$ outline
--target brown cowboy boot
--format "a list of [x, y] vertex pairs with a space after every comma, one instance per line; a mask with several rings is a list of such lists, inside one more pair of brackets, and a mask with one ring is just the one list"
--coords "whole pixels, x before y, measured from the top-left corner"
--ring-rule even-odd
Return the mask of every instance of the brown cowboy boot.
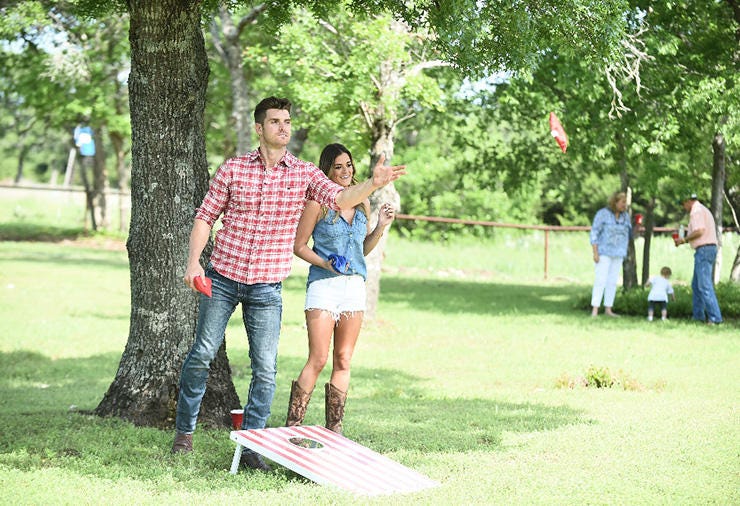
[[299, 385], [297, 381], [292, 381], [288, 412], [285, 426], [291, 426], [302, 425], [305, 415], [312, 393], [313, 392], [305, 392]]
[[344, 414], [344, 410], [347, 394], [347, 392], [343, 392], [330, 383], [325, 383], [325, 410], [326, 428], [339, 434], [342, 434], [342, 421]]
[[171, 450], [173, 454], [178, 453], [189, 453], [193, 451], [192, 434], [184, 434], [177, 432], [173, 443], [172, 450]]

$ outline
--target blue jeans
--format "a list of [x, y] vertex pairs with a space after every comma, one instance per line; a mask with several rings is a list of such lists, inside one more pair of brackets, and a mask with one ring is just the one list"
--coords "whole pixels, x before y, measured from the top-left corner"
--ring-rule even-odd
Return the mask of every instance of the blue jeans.
[[206, 271], [206, 276], [212, 279], [212, 297], [200, 296], [199, 314], [195, 341], [183, 364], [180, 380], [176, 420], [176, 430], [181, 433], [189, 434], [194, 432], [202, 398], [205, 392], [210, 365], [223, 341], [226, 326], [238, 303], [242, 303], [242, 314], [249, 345], [249, 355], [252, 373], [241, 429], [264, 428], [269, 417], [271, 405], [276, 387], [277, 355], [282, 312], [282, 283], [243, 284], [222, 276], [209, 267]]
[[719, 323], [723, 321], [714, 288], [712, 272], [717, 253], [717, 245], [706, 245], [696, 249], [694, 257], [694, 269], [692, 281], [692, 290], [693, 318], [702, 321], [708, 320], [713, 323]]

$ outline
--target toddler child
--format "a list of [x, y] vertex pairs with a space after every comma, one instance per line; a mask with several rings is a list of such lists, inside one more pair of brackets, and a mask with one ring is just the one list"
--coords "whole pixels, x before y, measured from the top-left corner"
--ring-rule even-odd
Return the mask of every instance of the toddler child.
[[661, 276], [655, 276], [649, 279], [645, 286], [650, 286], [651, 289], [648, 295], [648, 322], [653, 320], [655, 304], [661, 304], [661, 318], [663, 321], [667, 320], [667, 304], [669, 294], [675, 302], [675, 295], [669, 280], [673, 271], [668, 267], [663, 267], [660, 272]]

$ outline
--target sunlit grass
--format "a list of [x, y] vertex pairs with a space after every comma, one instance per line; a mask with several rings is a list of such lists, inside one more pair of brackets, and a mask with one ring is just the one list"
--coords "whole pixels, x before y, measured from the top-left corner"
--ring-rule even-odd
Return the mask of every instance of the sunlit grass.
[[[250, 502], [273, 504], [737, 504], [740, 434], [737, 413], [737, 386], [740, 382], [739, 332], [734, 324], [711, 329], [682, 321], [648, 326], [642, 318], [593, 319], [574, 307], [577, 297], [590, 288], [588, 247], [571, 235], [553, 250], [553, 279], [543, 281], [537, 246], [516, 250], [495, 244], [462, 243], [444, 248], [392, 238], [385, 263], [377, 321], [366, 323], [356, 350], [345, 424], [345, 435], [441, 482], [441, 487], [420, 493], [377, 500], [358, 498], [315, 485], [280, 467], [272, 474], [227, 474], [233, 450], [226, 431], [198, 430], [195, 455], [175, 458], [169, 454], [173, 433], [81, 414], [96, 407], [113, 378], [127, 338], [129, 305], [128, 269], [125, 251], [82, 247], [77, 243], [0, 242], [0, 371], [0, 504], [145, 504]], [[306, 340], [302, 310], [306, 269], [300, 263], [284, 285], [285, 303], [277, 389], [270, 426], [284, 423], [289, 385], [305, 362]], [[558, 387], [559, 377], [585, 375], [591, 366], [620, 370], [640, 383], [641, 389]], [[238, 311], [226, 332], [237, 391], [244, 401], [249, 377], [246, 339]], [[323, 395], [317, 390], [305, 422], [323, 424]]]

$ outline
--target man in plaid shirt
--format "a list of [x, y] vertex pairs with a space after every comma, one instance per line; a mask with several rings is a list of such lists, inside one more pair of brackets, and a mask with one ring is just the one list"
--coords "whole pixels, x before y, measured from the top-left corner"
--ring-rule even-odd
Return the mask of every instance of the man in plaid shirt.
[[[277, 355], [282, 309], [281, 282], [290, 273], [295, 233], [306, 199], [314, 200], [335, 210], [351, 208], [363, 201], [375, 190], [405, 174], [405, 166], [384, 166], [382, 157], [374, 168], [372, 177], [363, 183], [345, 188], [332, 182], [313, 164], [300, 160], [286, 150], [291, 134], [290, 101], [271, 96], [261, 101], [254, 110], [255, 129], [259, 139], [259, 148], [245, 155], [229, 159], [219, 168], [201, 205], [197, 210], [189, 243], [189, 256], [184, 281], [193, 290], [196, 276], [212, 279], [212, 297], [201, 295], [195, 341], [183, 364], [180, 380], [173, 453], [192, 452], [192, 440], [211, 362], [223, 341], [226, 325], [237, 305], [241, 302], [244, 323], [248, 339], [252, 375], [241, 429], [265, 428], [275, 389]], [[209, 238], [212, 226], [221, 215], [223, 227], [218, 231], [209, 264], [205, 271], [198, 261]], [[258, 454], [246, 449], [241, 457], [244, 466], [265, 471], [271, 470]]]

